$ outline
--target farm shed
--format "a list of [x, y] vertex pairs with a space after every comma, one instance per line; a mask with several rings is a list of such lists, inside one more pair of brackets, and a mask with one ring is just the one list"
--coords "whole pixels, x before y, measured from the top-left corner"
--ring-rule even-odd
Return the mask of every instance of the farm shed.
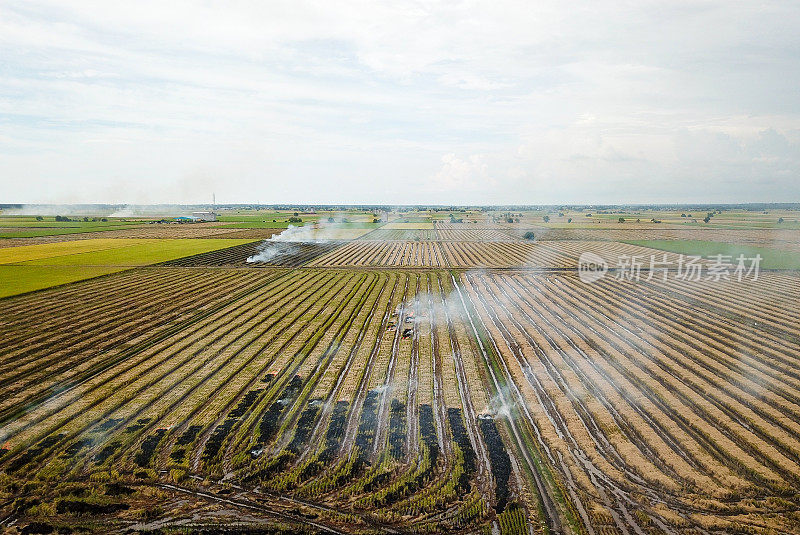
[[192, 212], [192, 219], [202, 221], [217, 221], [217, 213], [210, 211], [198, 211], [196, 212]]

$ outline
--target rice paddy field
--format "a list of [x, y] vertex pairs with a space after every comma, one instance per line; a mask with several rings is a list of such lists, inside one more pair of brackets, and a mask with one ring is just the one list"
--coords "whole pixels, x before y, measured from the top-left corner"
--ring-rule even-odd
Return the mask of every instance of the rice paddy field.
[[[767, 534], [800, 532], [800, 233], [797, 212], [721, 210], [706, 223], [687, 207], [679, 210], [587, 210], [343, 212], [298, 212], [301, 224], [287, 224], [292, 211], [229, 210], [213, 223], [110, 222], [59, 234], [40, 234], [35, 218], [0, 218], [0, 228], [28, 229], [0, 240], [0, 526], [7, 533], [388, 533]], [[585, 257], [604, 268], [587, 277]]]

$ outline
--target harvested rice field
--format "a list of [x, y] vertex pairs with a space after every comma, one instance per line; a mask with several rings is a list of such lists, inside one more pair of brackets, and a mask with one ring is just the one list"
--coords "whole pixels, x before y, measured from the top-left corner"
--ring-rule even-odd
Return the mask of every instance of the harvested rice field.
[[[650, 534], [798, 533], [800, 512], [800, 272], [794, 269], [763, 269], [713, 257], [714, 241], [707, 241], [702, 257], [667, 250], [681, 235], [649, 229], [637, 246], [615, 231], [582, 231], [555, 239], [522, 237], [545, 228], [519, 225], [397, 222], [373, 228], [237, 229], [227, 237], [117, 238], [115, 232], [141, 232], [143, 227], [97, 232], [107, 238], [14, 242], [0, 250], [0, 273], [19, 284], [36, 280], [39, 285], [0, 299], [0, 524], [9, 533], [64, 532], [113, 533], [502, 533]], [[150, 226], [182, 236], [192, 225]], [[788, 229], [774, 237], [797, 245]], [[226, 228], [224, 224], [197, 226], [197, 232]]]

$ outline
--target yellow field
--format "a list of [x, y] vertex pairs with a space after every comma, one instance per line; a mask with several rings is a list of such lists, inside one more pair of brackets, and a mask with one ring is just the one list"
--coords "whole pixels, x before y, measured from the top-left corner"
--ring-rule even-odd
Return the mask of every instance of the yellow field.
[[125, 240], [115, 239], [91, 239], [89, 240], [69, 241], [4, 248], [0, 250], [0, 264], [17, 263], [82, 253], [127, 247], [134, 245], [151, 243], [159, 241], [155, 239], [129, 239]]
[[252, 242], [253, 240], [215, 239], [94, 239], [23, 246], [0, 249], [0, 298], [95, 277], [139, 266], [148, 265]]

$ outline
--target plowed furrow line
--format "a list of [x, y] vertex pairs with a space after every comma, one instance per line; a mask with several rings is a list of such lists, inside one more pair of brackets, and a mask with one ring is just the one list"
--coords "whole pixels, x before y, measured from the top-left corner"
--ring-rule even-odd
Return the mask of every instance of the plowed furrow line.
[[[783, 360], [777, 355], [761, 356], [765, 349], [770, 349], [769, 341], [761, 337], [761, 347], [735, 332], [726, 331], [724, 326], [716, 330], [714, 325], [708, 325], [706, 318], [697, 318], [695, 322], [677, 317], [667, 304], [663, 308], [651, 297], [647, 311], [653, 308], [658, 310], [663, 320], [672, 329], [666, 329], [664, 325], [646, 326], [644, 330], [650, 335], [679, 354], [687, 354], [687, 346], [717, 364], [714, 366], [693, 354], [689, 354], [690, 362], [717, 376], [727, 383], [750, 395], [758, 402], [766, 403], [779, 413], [789, 412], [797, 416], [800, 405], [800, 398], [793, 393], [797, 385], [788, 379], [797, 375], [787, 368], [777, 367], [776, 361]], [[766, 398], [762, 400], [764, 389], [787, 402], [778, 405], [774, 399]], [[626, 311], [632, 306], [640, 311], [642, 307], [635, 298], [625, 304]], [[718, 335], [717, 339], [701, 334], [700, 329], [715, 331]], [[717, 342], [718, 339], [728, 340], [736, 344], [735, 348]], [[741, 348], [751, 348], [753, 352], [743, 352]], [[684, 333], [679, 338], [676, 333]], [[775, 418], [765, 414], [765, 418]]]
[[[663, 413], [681, 426], [685, 432], [714, 453], [716, 460], [742, 474], [749, 475], [748, 479], [752, 479], [753, 475], [748, 471], [743, 472], [741, 468], [736, 468], [737, 464], [731, 462], [728, 453], [713, 444], [713, 440], [698, 429], [696, 425], [690, 425], [686, 417], [679, 411], [675, 410], [665, 403], [656, 392], [628, 369], [624, 364], [619, 362], [600, 346], [592, 340], [587, 337], [583, 340], [601, 356], [619, 373], [638, 388], [648, 399], [661, 409]], [[713, 429], [717, 429], [716, 420], [695, 402], [689, 398], [683, 393], [672, 388], [659, 377], [653, 377], [664, 388], [680, 399], [687, 407], [691, 409]], [[746, 454], [760, 458], [764, 456], [759, 454], [748, 444], [740, 439], [733, 442]], [[637, 368], [641, 368], [641, 363], [637, 361], [634, 355], [626, 354], [623, 348], [617, 347], [616, 349], [633, 363]], [[616, 384], [601, 367], [595, 368], [611, 385]], [[528, 293], [527, 287], [522, 290]], [[605, 338], [598, 334], [605, 342]]]
[[439, 341], [436, 329], [436, 321], [433, 298], [433, 288], [431, 280], [435, 275], [430, 274], [426, 275], [427, 283], [426, 296], [431, 334], [431, 357], [433, 381], [433, 396], [435, 409], [434, 413], [440, 450], [444, 453], [445, 472], [451, 464], [452, 450], [450, 438], [446, 431], [447, 409], [444, 397], [444, 388], [442, 374], [442, 360], [439, 347]]
[[[227, 365], [240, 355], [245, 354], [258, 343], [262, 343], [264, 338], [270, 336], [270, 328], [283, 318], [288, 312], [265, 327], [264, 323], [280, 312], [281, 307], [275, 306], [266, 316], [257, 318], [257, 329], [247, 329], [216, 352], [221, 355], [229, 347], [243, 341], [246, 337], [250, 337], [223, 364]], [[171, 444], [173, 439], [182, 433], [196, 414], [204, 410], [226, 386], [227, 381], [221, 381], [210, 393], [204, 393], [200, 402], [194, 405], [187, 415], [183, 416], [183, 423], [172, 430], [165, 444]], [[320, 275], [308, 274], [294, 284], [286, 285], [286, 290], [276, 296], [272, 303], [284, 302], [288, 299], [292, 299], [295, 293], [307, 293], [314, 289], [321, 280]], [[144, 436], [158, 426], [180, 404], [187, 404], [192, 393], [202, 388], [204, 383], [196, 385], [171, 405], [161, 410], [159, 415], [151, 418], [151, 423], [135, 434], [139, 436]], [[269, 364], [263, 363], [250, 381], [233, 396], [220, 413], [224, 417], [261, 375]], [[264, 353], [270, 342], [256, 350], [237, 367], [228, 373], [228, 377], [235, 377]], [[144, 406], [134, 414], [127, 417], [129, 423], [137, 418], [151, 406], [149, 404]], [[128, 448], [116, 451], [113, 458], [122, 458]], [[154, 398], [158, 401], [164, 395]], [[216, 377], [216, 373], [208, 377]], [[131, 447], [137, 444], [132, 443]]]
[[[564, 358], [583, 385], [590, 389], [596, 398], [610, 414], [618, 427], [649, 461], [653, 463], [666, 475], [683, 485], [690, 484], [671, 467], [645, 438], [635, 424], [618, 411], [614, 403], [606, 397], [601, 387], [584, 371], [579, 362], [571, 358], [569, 353], [560, 349], [560, 343], [544, 334]], [[675, 441], [670, 432], [660, 423], [658, 418], [652, 414], [633, 398], [625, 388], [613, 381], [607, 381], [607, 385], [623, 399], [628, 406], [663, 442], [668, 448], [688, 463], [691, 468], [707, 475], [710, 473]], [[571, 335], [564, 331], [561, 326], [580, 339], [586, 341], [585, 337], [572, 326], [564, 322], [554, 323], [552, 317], [546, 317], [536, 310], [533, 303], [518, 295], [530, 310], [534, 312], [576, 352], [583, 357], [583, 362], [602, 377], [607, 378], [598, 367], [594, 365], [594, 359], [572, 340]], [[601, 428], [596, 422], [592, 425], [593, 433], [599, 432]], [[637, 478], [632, 478], [638, 484], [643, 485], [640, 473]], [[555, 305], [557, 296], [551, 296], [551, 300], [546, 303]], [[631, 467], [625, 467], [623, 471], [629, 471]], [[539, 300], [540, 305], [545, 301]]]
[[[339, 453], [339, 457], [350, 454], [354, 448], [356, 435], [358, 430], [358, 423], [363, 407], [364, 402], [369, 386], [370, 377], [373, 371], [374, 365], [381, 348], [381, 347], [386, 328], [382, 328], [379, 332], [363, 372], [354, 401], [348, 416], [345, 434]], [[391, 313], [396, 287], [394, 287], [392, 293], [383, 321], [385, 326]], [[406, 297], [408, 286], [408, 275], [402, 275], [403, 279], [403, 288], [400, 302], [404, 301]]]
[[373, 459], [377, 457], [380, 448], [385, 446], [387, 432], [388, 406], [387, 400], [390, 399], [392, 395], [395, 366], [399, 349], [401, 332], [405, 323], [405, 304], [408, 297], [408, 280], [409, 276], [407, 275], [406, 285], [398, 314], [397, 325], [388, 364], [379, 406], [377, 414], [377, 421], [372, 454]]
[[[0, 353], [3, 363], [0, 367], [0, 374], [20, 363], [20, 358], [35, 354], [43, 347], [56, 347], [63, 339], [78, 338], [78, 343], [86, 333], [97, 332], [98, 326], [98, 317], [104, 317], [110, 312], [128, 311], [132, 303], [139, 303], [139, 307], [158, 296], [158, 302], [168, 302], [168, 296], [163, 295], [164, 290], [171, 290], [180, 283], [187, 284], [185, 280], [174, 280], [164, 277], [159, 280], [159, 285], [145, 287], [137, 286], [131, 294], [123, 294], [124, 290], [115, 289], [114, 294], [120, 297], [116, 299], [104, 294], [101, 302], [108, 305], [94, 306], [98, 300], [87, 297], [75, 312], [81, 315], [76, 318], [70, 305], [63, 304], [59, 311], [59, 318], [52, 320], [49, 324], [45, 321], [20, 333], [18, 339], [11, 336], [6, 337], [4, 347]], [[127, 313], [105, 323], [118, 324], [124, 321], [130, 321], [134, 314]], [[202, 285], [205, 281], [193, 281], [193, 286], [185, 286], [190, 291]], [[19, 345], [19, 340], [25, 341], [24, 348]], [[6, 362], [12, 358], [14, 362]], [[89, 341], [84, 341], [85, 346]]]
[[[419, 297], [415, 294], [414, 301], [414, 315], [413, 329], [408, 378], [408, 383], [406, 397], [406, 420], [407, 424], [406, 443], [407, 459], [415, 458], [419, 451], [418, 437], [419, 431], [419, 413], [417, 391], [419, 383], [418, 373], [419, 359], [419, 335], [418, 320], [420, 313], [420, 304]], [[420, 276], [416, 275], [415, 287], [417, 295], [420, 290]]]
[[[566, 420], [532, 369], [520, 346], [484, 301], [484, 309], [502, 336], [528, 383], [534, 390], [551, 423], [555, 426], [558, 436], [570, 444], [570, 450], [578, 466], [583, 466], [595, 488], [610, 511], [618, 528], [625, 533], [629, 524], [634, 530], [640, 529], [635, 522], [622, 522], [631, 516], [624, 502], [632, 503], [627, 490], [597, 467], [570, 430]], [[565, 380], [548, 355], [513, 317], [507, 309], [506, 314], [537, 353], [549, 377], [570, 401], [585, 431], [599, 453], [613, 466], [627, 476], [626, 480], [637, 482], [647, 489], [640, 475], [633, 472], [606, 437], [591, 413], [572, 392]], [[541, 434], [537, 429], [536, 434], [543, 450], [547, 451], [552, 467], [562, 471], [562, 482], [572, 485], [571, 479], [562, 462], [556, 462], [551, 452], [541, 440]], [[502, 362], [507, 375], [507, 381], [519, 395], [523, 412], [531, 427], [535, 429], [536, 425], [506, 365]], [[576, 488], [569, 486], [568, 491], [585, 525], [590, 525]], [[561, 348], [552, 345], [554, 341], [539, 329], [556, 352]], [[537, 487], [542, 492], [547, 490], [542, 481], [537, 481]], [[533, 319], [528, 316], [528, 323], [535, 326]], [[501, 355], [499, 348], [495, 347], [495, 354]], [[617, 501], [611, 500], [611, 494], [617, 497]], [[508, 295], [504, 294], [507, 301]]]
[[[561, 532], [563, 524], [552, 493], [542, 478], [537, 465], [533, 460], [514, 418], [502, 418], [507, 423], [515, 442], [515, 451], [521, 456], [534, 480], [539, 495], [541, 510], [549, 530], [553, 532]], [[527, 412], [527, 406], [502, 358], [498, 358], [505, 374], [504, 380], [505, 386], [510, 386], [513, 394], [516, 398], [516, 402], [509, 402], [506, 390], [498, 379], [494, 371], [491, 360], [478, 332], [460, 287], [454, 275], [451, 274], [452, 285], [457, 293], [465, 316], [468, 322], [483, 358], [487, 372], [491, 380], [495, 395], [504, 406], [510, 407], [520, 402], [523, 410]], [[491, 478], [490, 465], [487, 458], [486, 467]], [[495, 347], [495, 354], [499, 356], [499, 350]], [[533, 424], [532, 417], [527, 423]], [[470, 425], [477, 425], [477, 421]], [[493, 503], [492, 500], [485, 503]]]
[[[309, 441], [310, 447], [305, 450], [298, 459], [296, 465], [301, 465], [312, 452], [318, 451], [322, 448], [323, 440], [322, 436], [327, 429], [336, 398], [340, 397], [341, 389], [345, 379], [353, 370], [353, 362], [362, 346], [365, 336], [368, 332], [370, 323], [374, 320], [376, 311], [389, 283], [388, 279], [382, 288], [381, 293], [375, 301], [370, 312], [365, 318], [360, 330], [359, 335], [348, 356], [347, 360], [338, 374], [336, 383], [327, 397], [326, 402], [316, 422]], [[380, 338], [387, 325], [392, 306], [392, 300], [399, 280], [394, 278], [384, 313], [376, 332], [376, 344], [380, 344]], [[364, 382], [364, 376], [368, 377], [371, 370], [371, 364], [374, 359], [375, 351], [370, 353], [368, 361], [361, 370], [358, 382], [358, 393]]]
[[[276, 302], [299, 299], [298, 304], [303, 305], [312, 297], [317, 296], [298, 313], [304, 314], [324, 297], [324, 292], [318, 293], [318, 289], [326, 284], [331, 279], [318, 273], [311, 275], [307, 275], [306, 279], [298, 281], [294, 284], [286, 284], [285, 289]], [[271, 330], [291, 314], [296, 313], [296, 308], [275, 306], [272, 311], [260, 320], [260, 328], [262, 333], [257, 340], [261, 341], [261, 337], [269, 336], [269, 340], [259, 348], [255, 355], [256, 358], [263, 356], [280, 335], [292, 326], [300, 327], [292, 322], [289, 322], [277, 331]], [[176, 439], [194, 422], [197, 414], [205, 407], [201, 405], [192, 410], [183, 420], [181, 424], [170, 433], [162, 450], [164, 457]], [[212, 427], [221, 421], [244, 394], [246, 389], [242, 389], [239, 393], [230, 400], [220, 412], [220, 417], [216, 419]], [[259, 372], [255, 374], [250, 383], [255, 382], [258, 378], [262, 378], [266, 370], [271, 366], [278, 354], [277, 352], [263, 363]], [[165, 459], [159, 460], [166, 463]], [[271, 322], [264, 326], [267, 321]]]
[[[320, 340], [315, 336], [329, 325], [347, 303], [354, 292], [358, 289], [360, 285], [355, 285], [322, 325], [311, 331], [299, 350], [295, 354], [294, 365], [288, 365], [279, 370], [275, 377], [271, 382], [270, 387], [257, 402], [260, 408], [279, 394], [303, 364], [308, 354], [302, 351], [315, 340]], [[208, 427], [197, 443], [190, 465], [194, 471], [199, 471], [201, 458], [205, 446], [213, 431], [213, 427]], [[345, 286], [355, 277], [352, 275], [342, 280], [337, 280], [337, 285], [324, 295], [329, 296], [322, 307], [323, 311], [339, 294], [335, 290], [341, 286]], [[305, 330], [308, 324], [304, 324], [302, 328], [289, 337], [275, 353], [280, 356]], [[259, 410], [254, 407], [252, 421], [254, 423], [259, 414]]]
[[[87, 303], [96, 303], [88, 312], [92, 314], [113, 308], [126, 300], [132, 290], [147, 287], [154, 281], [161, 281], [165, 278], [155, 273], [146, 274], [143, 270], [133, 270], [114, 274], [101, 280], [91, 279], [81, 282], [80, 286], [69, 293], [65, 287], [56, 288], [44, 295], [42, 291], [24, 295], [30, 297], [20, 304], [13, 296], [0, 301], [0, 326], [3, 330], [35, 334], [39, 332], [39, 326], [49, 327], [68, 324], [75, 318], [64, 318], [64, 311], [79, 306], [84, 311]], [[136, 273], [136, 277], [130, 277], [131, 272]], [[183, 279], [190, 278], [185, 273]]]
[[[700, 359], [692, 358], [688, 360], [707, 372], [716, 375], [712, 378], [706, 373], [696, 370], [688, 369], [686, 360], [676, 360], [671, 355], [658, 351], [662, 356], [671, 360], [673, 364], [666, 363], [662, 360], [652, 360], [656, 365], [675, 380], [690, 389], [713, 405], [732, 421], [773, 447], [783, 455], [794, 462], [800, 464], [800, 456], [795, 448], [777, 438], [772, 431], [765, 430], [759, 420], [764, 420], [775, 426], [775, 428], [794, 435], [795, 441], [798, 435], [783, 424], [776, 416], [765, 411], [760, 407], [761, 400], [759, 396], [754, 396], [749, 400], [731, 390], [730, 386], [735, 387], [728, 378]], [[706, 382], [706, 384], [699, 384], [688, 376], [679, 377], [673, 368], [675, 366], [685, 369], [691, 374]], [[712, 392], [716, 390], [723, 392], [737, 403], [739, 407], [732, 407]], [[753, 411], [758, 418], [745, 420], [741, 414], [747, 411]], [[681, 354], [679, 348], [669, 346], [677, 351]], [[778, 412], [780, 407], [773, 407]]]
[[456, 332], [446, 299], [445, 291], [440, 277], [437, 273], [437, 291], [445, 317], [456, 376], [467, 432], [478, 462], [477, 486], [486, 504], [492, 504], [494, 499], [493, 490], [493, 480], [487, 448], [482, 438], [478, 433], [477, 413], [474, 406], [468, 380], [463, 364], [461, 351]]
[[[377, 276], [370, 276], [366, 279], [371, 281], [364, 292], [357, 300], [354, 307], [350, 311], [347, 317], [338, 328], [336, 333], [323, 354], [319, 359], [314, 372], [304, 386], [303, 390], [289, 413], [285, 416], [277, 435], [279, 437], [285, 435], [288, 428], [294, 425], [301, 409], [305, 406], [316, 385], [342, 346], [342, 342], [360, 315], [365, 314], [364, 304], [373, 292], [378, 280]], [[285, 446], [289, 439], [288, 435], [283, 441], [278, 440], [274, 449]]]
[[[247, 349], [261, 337], [259, 336], [250, 340], [234, 354], [228, 358], [212, 373], [207, 376], [207, 380], [214, 377], [215, 381], [220, 374], [222, 368], [230, 363]], [[201, 387], [203, 382], [194, 386], [187, 392], [164, 410], [160, 416], [156, 416], [154, 420], [158, 421], [168, 414], [179, 404], [185, 401], [195, 391]], [[251, 356], [247, 358], [238, 366], [233, 370], [228, 373], [229, 378], [239, 373], [259, 356], [259, 352], [255, 351]], [[204, 395], [201, 401], [201, 406], [196, 410], [202, 410], [202, 407], [208, 403], [213, 398], [215, 394], [223, 389], [226, 381], [221, 381], [210, 396]], [[141, 411], [130, 418], [131, 419], [138, 417]], [[227, 415], [227, 411], [221, 414]], [[268, 333], [264, 332], [265, 336]]]
[[[220, 320], [221, 315], [226, 322], [227, 328], [213, 339], [207, 342], [204, 347], [211, 345], [236, 328], [232, 321], [238, 320], [245, 314], [251, 311], [252, 303], [244, 303], [244, 298], [266, 288], [282, 276], [283, 274], [267, 280], [259, 287], [239, 293], [228, 300], [187, 320], [173, 329], [126, 351], [118, 360], [118, 363], [135, 356], [135, 360], [118, 369], [113, 369], [116, 363], [112, 363], [51, 396], [46, 396], [47, 404], [52, 405], [59, 401], [59, 405], [52, 407], [13, 428], [13, 433], [19, 433], [52, 417], [66, 406], [76, 403], [82, 399], [91, 399], [94, 392], [138, 367], [147, 365], [147, 369], [153, 370], [197, 341], [198, 335], [204, 327]], [[177, 336], [169, 352], [152, 354], [145, 352], [150, 348], [164, 343], [172, 336]], [[112, 373], [84, 391], [78, 392], [77, 388], [97, 377], [107, 370]], [[110, 397], [113, 393], [95, 397], [88, 405], [84, 404], [83, 410], [88, 411]], [[44, 436], [52, 434], [67, 422], [61, 422], [41, 431], [39, 437], [32, 442], [37, 442]], [[190, 355], [185, 359], [174, 363], [170, 370], [166, 371], [161, 377], [169, 375], [194, 356]], [[197, 327], [193, 332], [188, 331], [191, 326]], [[268, 299], [268, 295], [261, 297], [261, 301]], [[238, 312], [239, 316], [229, 316]], [[184, 341], [183, 346], [176, 346]], [[157, 382], [158, 377], [150, 383]], [[10, 455], [2, 460], [8, 460]]]
[[[66, 377], [59, 375], [65, 372], [79, 373], [82, 365], [91, 363], [91, 367], [101, 365], [104, 360], [114, 359], [114, 354], [109, 355], [106, 359], [96, 357], [103, 354], [101, 347], [97, 353], [87, 354], [83, 358], [67, 360], [72, 356], [79, 355], [87, 346], [97, 348], [96, 338], [93, 334], [91, 337], [80, 337], [84, 341], [71, 347], [67, 354], [58, 354], [50, 359], [36, 359], [35, 354], [30, 360], [32, 367], [21, 366], [19, 374], [3, 378], [0, 382], [0, 387], [5, 387], [9, 397], [15, 392], [23, 390], [33, 395], [39, 390], [47, 388], [49, 384], [62, 384], [70, 379]], [[168, 315], [169, 309], [162, 308], [165, 314], [161, 319], [154, 324], [137, 327], [146, 319], [140, 319], [133, 325], [128, 325], [125, 320], [114, 322], [107, 328], [102, 328], [98, 335], [105, 333], [114, 329], [123, 329], [122, 332], [112, 333], [114, 337], [111, 341], [122, 338], [127, 339], [131, 330], [137, 329], [140, 335], [145, 335], [144, 327], [148, 327], [147, 332], [149, 336], [157, 335], [159, 328], [169, 329], [170, 324], [174, 324], [175, 317], [180, 317], [179, 313], [173, 316]], [[12, 387], [10, 385], [46, 369], [49, 382], [40, 381], [17, 384]], [[238, 292], [244, 287], [252, 285], [252, 281], [243, 281], [240, 285], [233, 287], [220, 287], [214, 289], [214, 293], [222, 295], [230, 291]], [[54, 368], [50, 365], [51, 360], [62, 364]], [[73, 335], [79, 336], [80, 332]], [[191, 299], [191, 295], [186, 298]]]

